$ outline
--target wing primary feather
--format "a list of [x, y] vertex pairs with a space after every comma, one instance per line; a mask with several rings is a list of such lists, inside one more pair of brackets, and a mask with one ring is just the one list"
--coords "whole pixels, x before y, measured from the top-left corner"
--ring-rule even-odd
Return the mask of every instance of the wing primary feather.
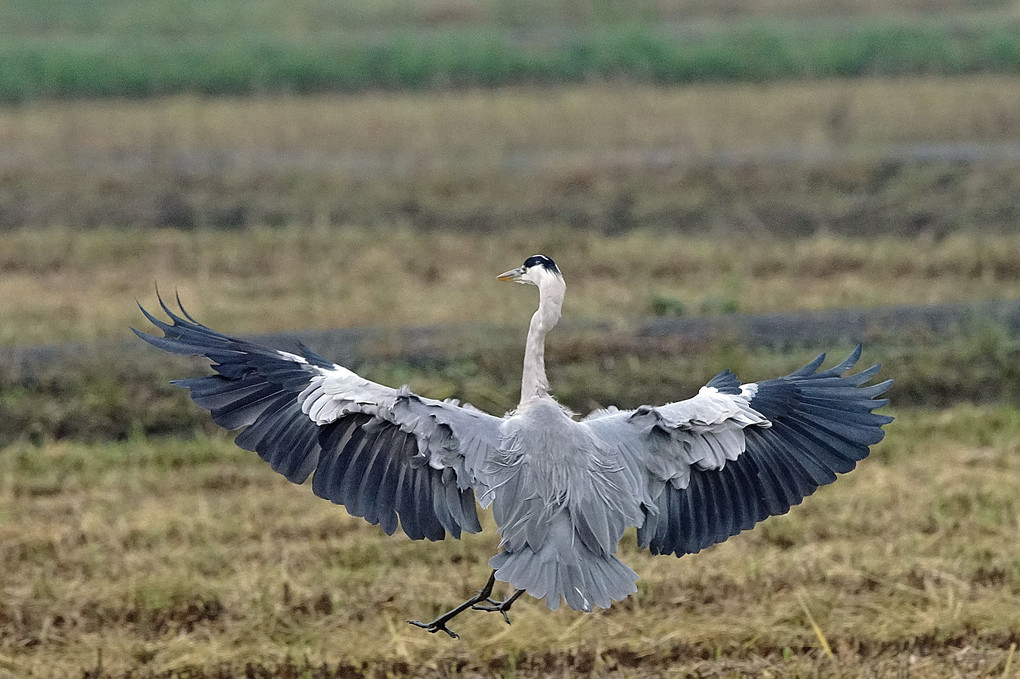
[[420, 486], [423, 492], [418, 498], [418, 510], [424, 519], [426, 530], [426, 538], [432, 541], [437, 541], [445, 538], [446, 532], [434, 511], [436, 486], [433, 482], [433, 477], [438, 476], [439, 472], [425, 465], [417, 471], [421, 479]]
[[322, 428], [320, 447], [322, 451], [319, 464], [313, 477], [313, 492], [318, 496], [338, 504], [343, 504], [339, 484], [346, 466], [346, 460], [342, 460], [344, 452], [353, 440], [359, 440], [363, 437], [361, 427], [369, 418], [362, 414], [340, 420], [333, 424]]
[[825, 371], [818, 373], [819, 376], [840, 376], [858, 362], [862, 352], [862, 345], [858, 344], [848, 357], [840, 363]]
[[684, 520], [682, 527], [687, 528], [682, 538], [685, 551], [692, 553], [699, 551], [697, 545], [701, 543], [702, 527], [708, 523], [704, 520], [703, 509], [704, 505], [700, 485], [693, 475], [686, 492], [678, 496], [681, 509], [681, 515]]
[[[179, 294], [179, 290], [175, 290], [175, 296], [177, 304], [182, 314], [190, 321], [195, 324], [199, 324], [186, 310], [183, 305]], [[159, 296], [158, 293], [157, 291], [157, 296]]]
[[692, 477], [691, 484], [697, 488], [700, 499], [699, 508], [700, 521], [697, 544], [698, 550], [715, 543], [717, 530], [722, 518], [720, 509], [717, 502], [718, 499], [712, 491], [712, 485], [716, 474], [700, 473]]
[[[729, 476], [724, 467], [721, 471], [712, 470], [706, 473], [707, 481], [707, 492], [713, 496], [718, 519], [714, 527], [714, 535], [711, 544], [723, 541], [735, 533], [733, 527], [738, 518], [739, 509], [730, 493], [728, 483]], [[727, 461], [727, 466], [732, 463]]]
[[825, 353], [821, 353], [814, 359], [798, 370], [790, 374], [788, 377], [792, 378], [797, 377], [801, 377], [814, 374], [818, 367], [824, 362], [826, 355]]
[[357, 501], [357, 491], [364, 474], [365, 461], [370, 455], [370, 451], [379, 438], [377, 432], [368, 432], [364, 424], [358, 431], [358, 435], [350, 440], [341, 453], [338, 460], [339, 478], [335, 480], [339, 501], [346, 506], [348, 512], [356, 516], [363, 516]]
[[278, 426], [281, 419], [288, 414], [289, 406], [292, 406], [292, 397], [287, 394], [276, 394], [276, 399], [264, 409], [258, 417], [235, 438], [235, 445], [246, 450], [255, 451], [258, 443], [265, 441], [279, 433]]
[[399, 517], [401, 528], [410, 539], [423, 539], [424, 535], [419, 528], [413, 507], [414, 491], [413, 477], [416, 471], [408, 465], [405, 460], [400, 466], [395, 495], [397, 516]]
[[397, 428], [392, 426], [376, 437], [372, 444], [371, 449], [365, 456], [360, 471], [360, 478], [352, 500], [352, 505], [356, 506], [358, 515], [362, 516], [370, 523], [374, 524], [378, 523], [378, 497], [376, 492], [384, 467], [382, 463], [392, 452], [397, 434]]
[[668, 529], [662, 548], [664, 554], [676, 550], [679, 556], [681, 538], [686, 538], [686, 534], [689, 529], [689, 520], [685, 522], [686, 498], [679, 493], [673, 492], [672, 486], [668, 486], [663, 494], [670, 518]]
[[442, 534], [439, 539], [443, 539], [447, 533], [457, 540], [460, 536], [459, 525], [451, 510], [451, 506], [460, 508], [458, 502], [452, 506], [450, 502], [451, 496], [451, 491], [455, 493], [455, 488], [451, 489], [452, 484], [447, 484], [443, 482], [441, 473], [431, 469], [429, 475], [432, 482], [432, 512], [441, 528]]
[[733, 479], [735, 497], [739, 504], [740, 510], [736, 523], [738, 530], [746, 530], [754, 526], [764, 508], [757, 489], [750, 479], [745, 468], [752, 463], [751, 458], [747, 457], [730, 463], [727, 467]]
[[862, 455], [855, 447], [836, 438], [827, 439], [816, 435], [816, 431], [791, 417], [781, 422], [773, 423], [775, 437], [769, 440], [773, 443], [782, 442], [786, 449], [794, 451], [798, 458], [808, 458], [834, 472], [844, 473], [853, 469]]

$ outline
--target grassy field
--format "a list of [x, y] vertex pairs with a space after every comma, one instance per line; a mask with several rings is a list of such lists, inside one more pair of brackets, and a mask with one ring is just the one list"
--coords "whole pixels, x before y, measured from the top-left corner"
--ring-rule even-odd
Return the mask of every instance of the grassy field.
[[103, 444], [11, 445], [0, 451], [0, 676], [124, 676], [240, 676], [265, 670], [271, 676], [468, 676], [657, 676], [663, 670], [693, 676], [812, 676], [1015, 677], [1020, 626], [1020, 509], [1015, 492], [1020, 466], [1020, 412], [1014, 407], [959, 406], [940, 412], [900, 410], [887, 438], [855, 472], [755, 531], [682, 561], [639, 553], [631, 536], [622, 551], [641, 576], [639, 593], [608, 611], [587, 615], [564, 611], [553, 613], [526, 597], [515, 608], [512, 627], [482, 613], [460, 623], [461, 641], [435, 637], [406, 625], [405, 620], [430, 616], [466, 596], [487, 577], [485, 562], [498, 542], [491, 532], [459, 542], [422, 544], [389, 537], [278, 477], [253, 455], [237, 450], [222, 436], [192, 440], [140, 440]]
[[[560, 2], [464, 0], [249, 1], [242, 14], [226, 0], [51, 2], [0, 2], [0, 183], [0, 678], [146, 679], [486, 676], [1020, 677], [1020, 340], [988, 318], [895, 338], [873, 328], [824, 346], [750, 346], [734, 336], [695, 341], [639, 339], [633, 329], [646, 318], [1015, 299], [1020, 295], [1020, 77], [1020, 5], [1010, 0], [947, 0], [935, 16], [921, 0], [733, 0]], [[686, 396], [726, 366], [748, 381], [787, 373], [824, 348], [833, 360], [863, 338], [866, 362], [883, 361], [897, 420], [862, 467], [783, 517], [682, 562], [640, 553], [631, 534], [621, 551], [642, 577], [639, 594], [596, 615], [549, 611], [527, 597], [515, 606], [513, 627], [480, 613], [460, 624], [461, 642], [429, 635], [403, 621], [432, 616], [479, 587], [498, 541], [492, 530], [457, 543], [419, 544], [390, 537], [279, 478], [252, 454], [238, 450], [168, 379], [202, 371], [197, 362], [156, 355], [126, 330], [146, 325], [133, 302], [155, 306], [154, 283], [215, 328], [238, 334], [381, 325], [352, 366], [371, 379], [503, 413], [516, 403], [524, 331], [535, 293], [493, 278], [537, 251], [554, 256], [568, 279], [564, 327], [549, 337], [550, 383], [573, 409], [658, 403]], [[451, 340], [417, 353], [400, 328], [449, 325]], [[17, 347], [65, 342], [61, 360], [21, 364]]]
[[1020, 181], [1015, 160], [1020, 132], [1020, 79], [984, 77], [873, 79], [753, 85], [705, 85], [681, 88], [591, 85], [557, 88], [515, 88], [434, 94], [374, 93], [345, 97], [164, 98], [146, 101], [46, 102], [0, 109], [0, 231], [28, 227], [153, 227], [237, 229], [250, 226], [403, 227], [497, 233], [513, 228], [555, 226], [614, 234], [644, 227], [683, 234], [810, 235], [821, 229], [849, 235], [944, 235], [961, 229], [1014, 230]]
[[234, 95], [268, 91], [301, 93], [446, 87], [485, 87], [524, 83], [550, 84], [627, 78], [636, 82], [671, 84], [711, 81], [763, 81], [783, 79], [888, 75], [1020, 72], [1020, 26], [1014, 21], [963, 22], [954, 17], [949, 20], [884, 20], [828, 32], [808, 31], [799, 25], [757, 25], [707, 29], [678, 37], [655, 26], [604, 26], [561, 37], [555, 45], [525, 43], [492, 29], [466, 29], [400, 34], [381, 41], [376, 37], [326, 34], [298, 40], [272, 40], [260, 35], [239, 35], [211, 41], [206, 34], [186, 41], [177, 36], [155, 40], [135, 35], [112, 42], [111, 36], [77, 41], [8, 38], [0, 52], [5, 68], [0, 74], [0, 100], [11, 102], [54, 97], [144, 97], [188, 92], [215, 95]]
[[873, 306], [1016, 298], [1020, 293], [1020, 236], [964, 233], [941, 239], [913, 238], [856, 239], [822, 234], [804, 239], [765, 238], [750, 248], [742, 238], [682, 237], [637, 230], [620, 238], [555, 228], [508, 231], [499, 236], [443, 231], [420, 233], [403, 228], [380, 233], [354, 227], [347, 229], [257, 229], [239, 232], [157, 230], [20, 230], [0, 235], [0, 345], [12, 345], [131, 337], [127, 327], [146, 323], [133, 302], [155, 306], [154, 283], [166, 292], [178, 291], [190, 312], [217, 328], [237, 334], [372, 325], [395, 327], [476, 321], [524, 328], [536, 302], [533, 291], [497, 283], [494, 276], [539, 251], [554, 257], [564, 272], [569, 290], [564, 312], [567, 319], [604, 321], [624, 325], [654, 315], [812, 310], [846, 306]]
[[[261, 164], [287, 166], [293, 154], [405, 155], [407, 167], [365, 167], [361, 173], [412, 172], [420, 165], [448, 173], [466, 165], [474, 171], [510, 170], [502, 156], [543, 150], [561, 156], [560, 164], [598, 152], [671, 150], [683, 154], [685, 163], [709, 162], [717, 153], [749, 154], [782, 148], [825, 147], [873, 150], [915, 143], [997, 143], [1020, 137], [1020, 78], [1008, 76], [877, 78], [761, 84], [707, 84], [668, 88], [601, 83], [545, 88], [516, 87], [428, 93], [367, 93], [345, 96], [164, 97], [140, 101], [37, 102], [0, 108], [0, 139], [10, 158], [31, 165], [70, 161], [90, 154], [95, 160], [149, 154], [152, 165], [165, 165], [199, 152], [240, 154], [240, 160], [228, 164], [259, 166], [259, 151], [279, 154]], [[522, 163], [520, 172], [539, 169]]]
[[[381, 339], [360, 346], [354, 367], [383, 384], [408, 384], [431, 397], [459, 397], [494, 412], [505, 412], [516, 403], [524, 329], [535, 304], [534, 291], [497, 282], [493, 277], [537, 251], [556, 257], [568, 281], [564, 328], [550, 336], [550, 371], [558, 396], [578, 411], [614, 404], [626, 407], [672, 400], [691, 393], [726, 366], [746, 377], [788, 373], [822, 350], [848, 353], [856, 341], [866, 342], [868, 361], [885, 363], [898, 380], [891, 394], [897, 403], [934, 407], [968, 401], [985, 403], [1020, 398], [1020, 342], [991, 318], [899, 337], [871, 329], [825, 346], [754, 348], [735, 337], [715, 337], [711, 342], [637, 341], [635, 327], [649, 317], [822, 310], [842, 306], [875, 306], [1013, 299], [1020, 295], [1020, 236], [968, 232], [946, 237], [858, 239], [825, 235], [799, 239], [767, 239], [750, 248], [742, 238], [674, 237], [642, 230], [614, 237], [559, 228], [513, 230], [496, 236], [449, 231], [419, 232], [404, 228], [380, 233], [353, 227], [346, 229], [253, 229], [230, 231], [21, 229], [0, 236], [0, 347], [107, 340], [105, 347], [83, 346], [64, 355], [71, 360], [34, 368], [0, 360], [0, 442], [122, 439], [143, 434], [186, 436], [212, 431], [207, 417], [166, 381], [196, 370], [197, 363], [165, 360], [133, 337], [127, 328], [149, 329], [134, 300], [155, 309], [154, 283], [171, 297], [176, 289], [191, 313], [215, 328], [238, 335], [368, 326], [382, 327]], [[421, 354], [397, 329], [425, 325], [451, 325], [447, 339]], [[569, 331], [587, 322], [602, 323], [598, 330]], [[335, 353], [313, 343], [313, 348], [336, 360], [348, 353]]]
[[[168, 33], [191, 34], [253, 30], [264, 34], [296, 36], [321, 31], [378, 31], [448, 25], [523, 27], [588, 25], [630, 19], [663, 22], [690, 22], [747, 18], [831, 18], [902, 17], [931, 15], [931, 6], [923, 0], [844, 0], [836, 3], [819, 0], [688, 0], [679, 3], [668, 0], [601, 0], [591, 3], [532, 0], [353, 0], [342, 2], [315, 0], [293, 3], [278, 0], [251, 0], [241, 14], [226, 0], [181, 0], [172, 8], [157, 0], [98, 0], [72, 9], [62, 3], [52, 1], [10, 0], [3, 5], [4, 28], [23, 35], [42, 36], [58, 31], [74, 35], [127, 35], [164, 36]], [[946, 0], [938, 5], [945, 13], [1002, 16], [1016, 14], [1013, 0]]]
[[[1015, 675], [1020, 634], [1020, 508], [1015, 497], [1020, 433], [1016, 339], [978, 328], [973, 336], [912, 337], [869, 347], [867, 360], [886, 359], [885, 375], [898, 378], [893, 402], [932, 402], [932, 393], [954, 406], [939, 410], [898, 408], [887, 438], [857, 472], [753, 532], [680, 562], [640, 553], [627, 537], [622, 553], [642, 576], [640, 593], [608, 611], [585, 616], [521, 600], [508, 627], [490, 615], [461, 623], [461, 642], [430, 636], [403, 621], [435, 615], [479, 586], [497, 541], [491, 532], [458, 542], [425, 545], [389, 537], [276, 476], [254, 455], [240, 451], [165, 379], [194, 370], [183, 362], [88, 354], [23, 379], [0, 368], [0, 677], [120, 677], [592, 676], [649, 677], [671, 672], [689, 676], [1008, 677]], [[742, 309], [784, 309], [1015, 296], [1017, 238], [970, 232], [942, 238], [768, 240], [751, 249], [738, 240], [670, 239], [644, 230], [613, 238], [590, 233], [577, 245], [570, 230], [521, 230], [501, 235], [394, 230], [383, 245], [365, 229], [133, 230], [53, 228], [3, 234], [3, 325], [42, 341], [119, 337], [127, 323], [141, 325], [130, 296], [151, 302], [150, 277], [174, 279], [199, 317], [236, 332], [380, 322], [482, 320], [522, 324], [534, 305], [532, 291], [485, 281], [536, 249], [555, 253], [569, 280], [568, 314], [626, 323], [654, 311], [663, 299], [689, 305], [690, 313], [719, 311], [720, 300]], [[614, 402], [625, 406], [676, 398], [726, 365], [750, 380], [789, 371], [810, 352], [752, 352], [730, 344], [712, 350], [636, 352], [610, 334], [551, 343], [549, 356], [553, 389], [577, 409]], [[486, 336], [477, 345], [452, 348], [449, 362], [413, 366], [387, 361], [385, 345], [364, 374], [437, 396], [459, 396], [497, 413], [514, 403], [520, 347]], [[967, 405], [966, 400], [1006, 400], [1006, 405]]]

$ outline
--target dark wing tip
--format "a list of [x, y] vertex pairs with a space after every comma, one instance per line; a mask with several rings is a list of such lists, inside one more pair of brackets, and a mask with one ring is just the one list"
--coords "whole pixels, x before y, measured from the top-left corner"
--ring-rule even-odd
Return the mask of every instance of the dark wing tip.
[[137, 329], [133, 327], [129, 327], [130, 331], [143, 340], [147, 342], [151, 339], [158, 339], [153, 335], [144, 332]]
[[180, 297], [179, 290], [175, 288], [175, 299], [178, 307], [183, 316], [193, 323], [197, 323], [197, 321], [188, 313], [184, 307]]
[[826, 353], [822, 352], [805, 366], [791, 374], [787, 377], [799, 377], [814, 374], [824, 361], [826, 357]]
[[166, 323], [158, 319], [139, 302], [136, 300], [137, 305], [143, 314], [151, 323], [165, 332], [168, 326]]
[[[820, 372], [819, 375], [834, 376], [840, 376], [855, 365], [860, 358], [862, 351], [862, 345], [858, 344], [848, 357], [836, 365], [826, 370]], [[868, 370], [862, 372], [866, 373]]]
[[740, 388], [741, 382], [731, 370], [726, 369], [715, 376], [705, 385], [716, 389], [721, 393], [730, 394], [738, 394], [741, 392]]

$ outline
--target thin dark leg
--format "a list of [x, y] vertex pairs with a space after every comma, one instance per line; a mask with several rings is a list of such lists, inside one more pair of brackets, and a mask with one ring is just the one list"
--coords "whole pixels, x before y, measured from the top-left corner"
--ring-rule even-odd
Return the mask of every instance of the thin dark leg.
[[508, 625], [511, 624], [508, 614], [509, 609], [513, 604], [525, 591], [519, 589], [511, 596], [501, 601], [497, 601], [490, 598], [486, 598], [486, 602], [491, 605], [485, 606], [476, 604], [471, 607], [475, 610], [491, 612], [500, 612]]
[[452, 619], [464, 611], [470, 609], [482, 601], [489, 601], [495, 581], [495, 569], [485, 585], [475, 595], [456, 607], [432, 621], [427, 623], [419, 621], [407, 621], [411, 624], [425, 629], [431, 633], [436, 633], [441, 630], [445, 632], [452, 638], [460, 637], [445, 625]]

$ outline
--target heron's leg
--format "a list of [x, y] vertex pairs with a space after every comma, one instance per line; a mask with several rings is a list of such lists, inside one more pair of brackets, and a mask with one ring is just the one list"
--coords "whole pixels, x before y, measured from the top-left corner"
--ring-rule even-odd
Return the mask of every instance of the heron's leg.
[[495, 569], [485, 585], [471, 598], [430, 622], [426, 623], [419, 621], [407, 621], [411, 624], [425, 629], [431, 633], [435, 633], [441, 630], [445, 632], [452, 638], [460, 637], [445, 625], [452, 619], [464, 611], [470, 609], [480, 602], [489, 600], [495, 581]]
[[490, 598], [486, 598], [486, 602], [491, 605], [485, 606], [476, 604], [471, 607], [475, 610], [479, 610], [491, 612], [500, 612], [507, 624], [511, 624], [508, 614], [509, 609], [518, 598], [523, 594], [525, 590], [519, 589], [512, 595], [501, 601], [497, 601]]

